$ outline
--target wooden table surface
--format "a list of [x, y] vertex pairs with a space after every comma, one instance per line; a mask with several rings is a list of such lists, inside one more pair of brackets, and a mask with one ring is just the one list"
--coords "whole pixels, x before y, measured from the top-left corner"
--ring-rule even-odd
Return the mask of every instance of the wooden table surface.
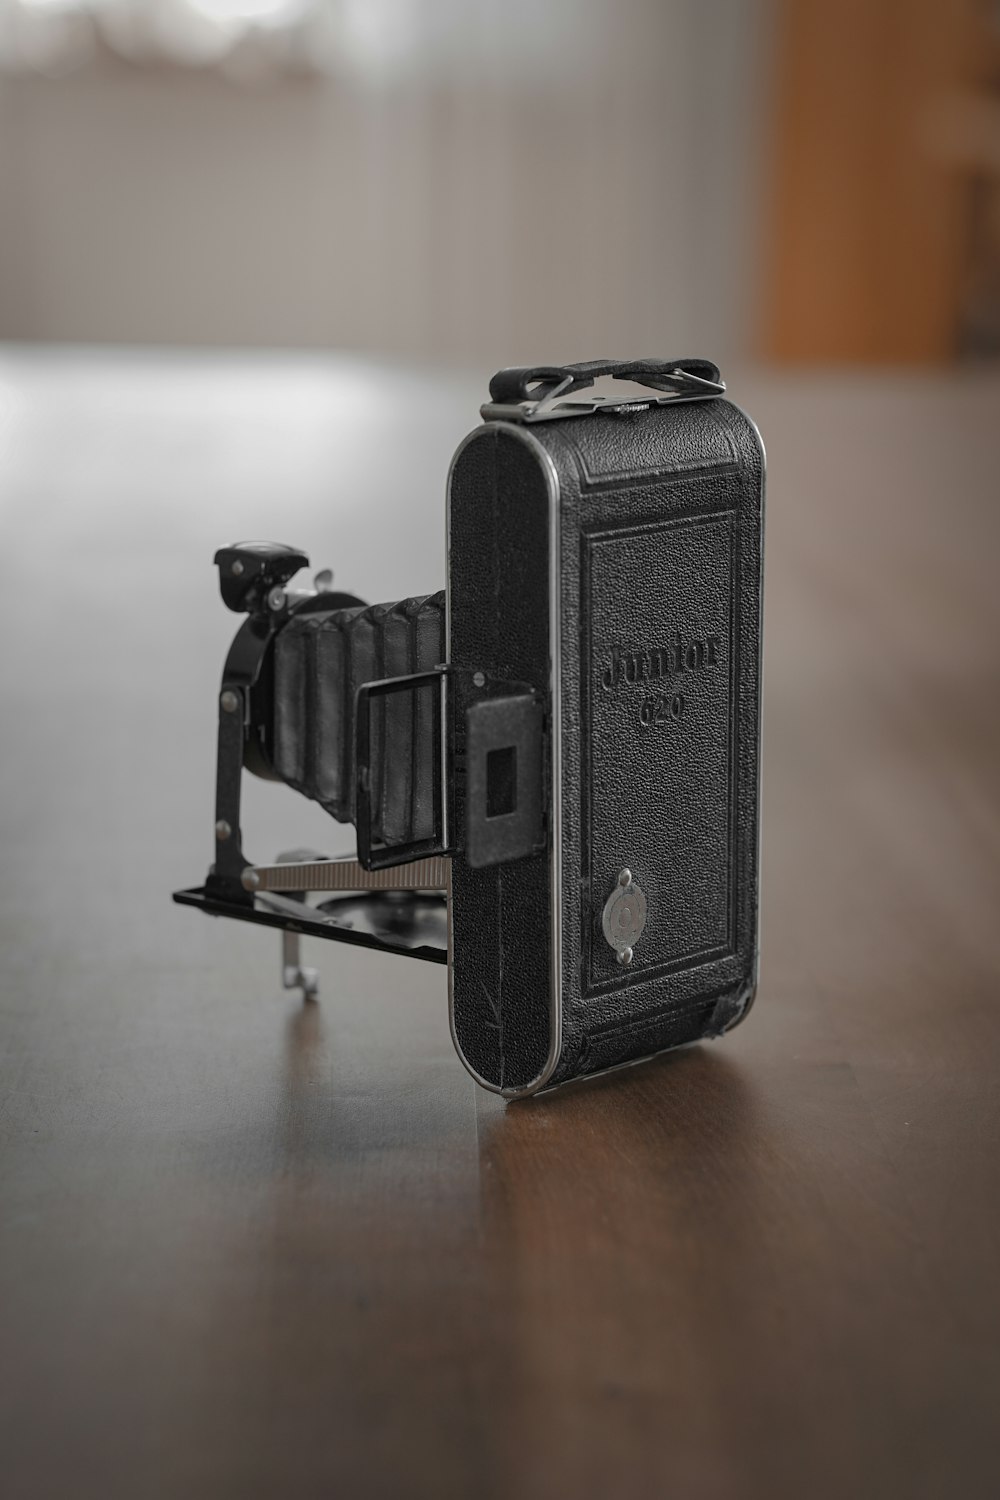
[[[299, 544], [364, 598], [394, 598], [443, 583], [443, 488], [449, 454], [476, 417], [483, 379], [341, 360], [15, 351], [0, 352], [2, 1063], [2, 1484], [5, 1497], [611, 1497], [993, 1497], [999, 1493], [998, 1106], [1000, 1102], [1000, 584], [1000, 385], [996, 378], [738, 376], [730, 387], [763, 427], [769, 452], [762, 980], [754, 1014], [731, 1038], [511, 1107], [476, 1088], [451, 1051], [442, 968], [314, 943], [323, 992], [316, 1008], [279, 989], [278, 936], [171, 906], [171, 889], [200, 881], [210, 858], [215, 687], [234, 622], [217, 599], [213, 548], [255, 533]], [[301, 841], [346, 849], [343, 831], [286, 789], [255, 783], [246, 808], [246, 845], [261, 858]]]

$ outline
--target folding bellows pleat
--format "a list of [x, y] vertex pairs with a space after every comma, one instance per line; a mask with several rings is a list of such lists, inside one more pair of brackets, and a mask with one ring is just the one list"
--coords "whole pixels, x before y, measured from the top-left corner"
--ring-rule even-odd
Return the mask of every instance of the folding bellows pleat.
[[[355, 820], [355, 701], [358, 688], [365, 683], [429, 670], [445, 659], [445, 595], [441, 593], [398, 602], [294, 616], [278, 635], [274, 650], [274, 722], [271, 740], [275, 771], [282, 779], [344, 823]], [[384, 702], [376, 703], [372, 725], [371, 764], [376, 837], [391, 844], [429, 838], [433, 832], [433, 778], [435, 773], [436, 695], [420, 692], [394, 696], [388, 711]]]

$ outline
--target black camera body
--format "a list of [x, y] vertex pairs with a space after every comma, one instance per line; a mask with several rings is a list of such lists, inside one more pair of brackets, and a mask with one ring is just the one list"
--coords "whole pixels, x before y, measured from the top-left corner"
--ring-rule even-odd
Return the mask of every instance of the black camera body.
[[[763, 450], [754, 424], [726, 398], [717, 368], [702, 360], [648, 361], [502, 371], [492, 381], [483, 423], [459, 445], [447, 483], [447, 594], [376, 606], [321, 591], [296, 595], [285, 586], [305, 559], [285, 548], [228, 548], [217, 557], [227, 602], [250, 613], [227, 661], [220, 704], [216, 863], [204, 888], [177, 896], [204, 909], [448, 962], [451, 1028], [457, 1051], [478, 1082], [509, 1097], [527, 1094], [728, 1030], [743, 1017], [753, 999], [757, 970]], [[305, 855], [271, 867], [249, 865], [239, 838], [238, 791], [241, 766], [288, 782], [358, 829], [357, 862]], [[645, 385], [652, 393], [623, 399], [578, 396], [604, 374]], [[306, 891], [345, 893], [310, 906]]]

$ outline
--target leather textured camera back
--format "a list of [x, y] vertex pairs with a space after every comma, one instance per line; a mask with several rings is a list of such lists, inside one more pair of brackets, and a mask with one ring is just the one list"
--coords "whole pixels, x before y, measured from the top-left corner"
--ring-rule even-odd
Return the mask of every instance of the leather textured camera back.
[[[716, 399], [610, 410], [530, 424], [489, 422], [471, 434], [456, 454], [449, 486], [449, 659], [455, 674], [456, 724], [492, 681], [515, 680], [537, 689], [546, 707], [545, 847], [519, 860], [473, 871], [460, 851], [453, 857], [451, 1015], [456, 1046], [479, 1081], [507, 1095], [527, 1093], [727, 1030], [747, 1012], [756, 984], [762, 544], [764, 457], [755, 427], [732, 402]], [[456, 753], [456, 811], [462, 817], [461, 746]]]

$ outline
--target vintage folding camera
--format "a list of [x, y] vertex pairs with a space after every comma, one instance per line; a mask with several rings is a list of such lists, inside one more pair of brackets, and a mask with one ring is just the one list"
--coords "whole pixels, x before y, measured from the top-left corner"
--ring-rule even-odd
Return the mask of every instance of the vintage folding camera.
[[[207, 912], [283, 928], [285, 984], [314, 990], [314, 975], [298, 963], [301, 933], [447, 964], [451, 1029], [458, 1055], [481, 1085], [509, 1097], [526, 1095], [729, 1030], [748, 1012], [757, 972], [763, 450], [755, 425], [727, 398], [717, 367], [704, 360], [644, 360], [502, 370], [492, 380], [482, 423], [458, 446], [447, 482], [447, 590], [376, 606], [331, 590], [329, 574], [305, 588], [292, 583], [309, 559], [289, 546], [248, 542], [216, 554], [225, 605], [247, 615], [227, 656], [219, 698], [215, 857], [205, 885], [174, 897]], [[357, 859], [298, 851], [262, 865], [245, 856], [239, 823], [242, 770], [285, 782], [357, 831]], [[580, 397], [605, 375], [644, 387], [643, 395]]]

